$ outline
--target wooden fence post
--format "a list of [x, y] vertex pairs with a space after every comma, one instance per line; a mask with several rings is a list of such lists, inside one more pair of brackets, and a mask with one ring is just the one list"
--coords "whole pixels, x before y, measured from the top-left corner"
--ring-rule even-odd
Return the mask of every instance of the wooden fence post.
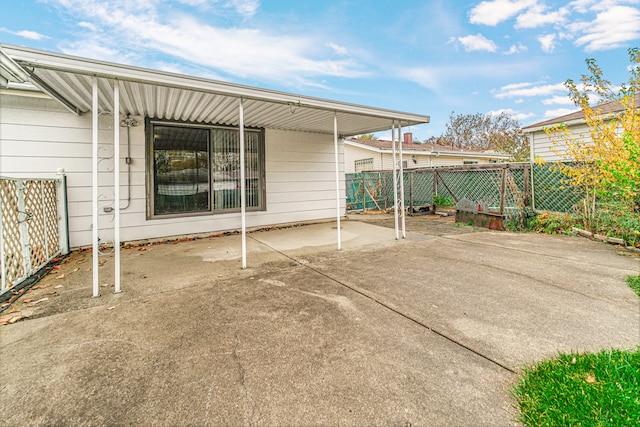
[[505, 198], [506, 192], [506, 184], [507, 170], [506, 168], [502, 168], [501, 184], [500, 193], [500, 215], [503, 215], [504, 213]]
[[409, 214], [413, 216], [414, 209], [412, 208], [414, 207], [413, 200], [413, 172], [408, 172], [409, 174]]
[[366, 187], [365, 174], [363, 170], [362, 175], [362, 212], [365, 213], [366, 211]]
[[530, 168], [527, 164], [524, 168], [523, 172], [524, 184], [524, 205], [529, 207], [530, 203], [530, 197], [529, 192], [530, 194], [529, 186], [530, 172]]

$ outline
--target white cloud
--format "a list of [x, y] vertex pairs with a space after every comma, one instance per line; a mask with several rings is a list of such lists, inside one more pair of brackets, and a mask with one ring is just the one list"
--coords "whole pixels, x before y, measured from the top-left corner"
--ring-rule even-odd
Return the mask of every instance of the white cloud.
[[494, 52], [497, 50], [497, 46], [493, 41], [486, 38], [481, 34], [477, 34], [475, 35], [470, 35], [463, 37], [458, 37], [458, 41], [462, 44], [467, 52], [474, 51], [483, 51]]
[[28, 30], [12, 31], [8, 29], [4, 28], [0, 28], [0, 31], [6, 32], [14, 35], [32, 40], [40, 40], [48, 38], [50, 38], [44, 35], [34, 31]]
[[[554, 35], [550, 34], [541, 35], [538, 39], [544, 52], [550, 53], [554, 51], [559, 40], [568, 39], [573, 40], [576, 46], [582, 47], [588, 52], [607, 50], [626, 46], [631, 42], [640, 39], [640, 0], [576, 0], [554, 10], [549, 7], [544, 0], [485, 0], [474, 6], [469, 15], [469, 23], [495, 26], [514, 17], [515, 21], [514, 28], [518, 30], [537, 28], [550, 25], [554, 26]], [[505, 53], [516, 53], [513, 48]]]
[[577, 46], [585, 46], [585, 50], [588, 52], [612, 49], [623, 46], [628, 42], [640, 38], [640, 9], [627, 6], [614, 6], [598, 13], [593, 21], [587, 22], [581, 21], [571, 24], [570, 27], [573, 31], [585, 33], [574, 41]]
[[566, 20], [566, 18], [569, 13], [569, 8], [564, 7], [552, 12], [547, 12], [548, 8], [546, 5], [536, 4], [523, 13], [517, 16], [515, 27], [516, 29], [535, 28], [546, 25], [554, 25], [563, 24]]
[[81, 57], [93, 58], [105, 61], [134, 65], [137, 61], [138, 58], [130, 54], [123, 53], [121, 50], [100, 44], [99, 40], [83, 40], [77, 42], [71, 43], [63, 49], [64, 53]]
[[[237, 77], [275, 81], [289, 86], [313, 84], [311, 80], [320, 76], [360, 77], [366, 74], [352, 58], [323, 58], [327, 52], [319, 47], [324, 46], [312, 35], [288, 35], [257, 29], [227, 28], [217, 27], [183, 14], [164, 15], [154, 1], [121, 2], [117, 0], [58, 0], [59, 5], [65, 8], [71, 14], [80, 18], [83, 27], [95, 34], [87, 34], [82, 41], [61, 46], [65, 52], [93, 58], [107, 59], [121, 62], [137, 52], [152, 50], [159, 53], [171, 55], [174, 59], [209, 68]], [[239, 1], [234, 3], [239, 7], [240, 3], [248, 7], [258, 2]], [[111, 37], [103, 37], [101, 32], [110, 33]]]
[[504, 52], [505, 55], [517, 54], [518, 53], [526, 52], [528, 49], [527, 47], [519, 43], [518, 45], [512, 45], [509, 50]]
[[336, 53], [340, 55], [347, 55], [348, 53], [348, 49], [345, 47], [332, 42], [331, 42], [326, 45], [329, 47]]
[[177, 0], [181, 3], [189, 6], [207, 9], [215, 6], [233, 10], [244, 17], [249, 18], [253, 16], [258, 10], [260, 6], [260, 0]]
[[481, 24], [494, 26], [516, 15], [523, 10], [536, 4], [537, 0], [492, 0], [488, 1], [483, 1], [472, 9], [470, 13], [470, 22], [473, 24]]
[[37, 32], [28, 30], [23, 30], [21, 31], [15, 32], [14, 34], [28, 39], [35, 40], [40, 40], [47, 37]]
[[438, 93], [443, 87], [443, 81], [446, 74], [442, 69], [431, 67], [423, 67], [419, 68], [403, 68], [400, 72], [401, 77], [414, 82], [434, 92]]
[[554, 97], [542, 100], [543, 105], [573, 105], [573, 101], [567, 96], [552, 96]]
[[[460, 86], [459, 81], [463, 80], [467, 81], [471, 79], [491, 79], [495, 78], [506, 79], [511, 79], [515, 78], [531, 68], [533, 64], [529, 61], [522, 62], [514, 62], [508, 67], [498, 67], [492, 62], [477, 63], [472, 65], [466, 64], [443, 66], [405, 67], [399, 68], [396, 72], [398, 77], [404, 79], [414, 82], [424, 87], [437, 93], [442, 97], [448, 97], [452, 96], [452, 86]], [[517, 87], [521, 85], [531, 86], [533, 83], [525, 83], [512, 85]]]
[[230, 0], [226, 3], [235, 9], [237, 13], [238, 13], [246, 17], [250, 17], [254, 15], [257, 11], [259, 9], [260, 3], [258, 0]]
[[510, 116], [510, 117], [519, 121], [522, 121], [533, 116], [533, 113], [525, 113], [519, 112], [509, 108], [505, 109], [501, 109], [490, 111], [486, 113], [489, 116], [497, 116], [504, 113]]
[[82, 21], [77, 24], [80, 27], [88, 29], [90, 31], [95, 32], [99, 31], [98, 27], [91, 23]]
[[494, 97], [501, 99], [508, 98], [525, 97], [548, 96], [554, 95], [558, 93], [568, 93], [563, 83], [553, 84], [546, 84], [536, 85], [532, 83], [521, 83], [517, 84], [505, 85], [494, 93]]
[[545, 34], [547, 35], [542, 35], [538, 37], [538, 41], [539, 41], [541, 45], [541, 49], [546, 53], [550, 53], [554, 51], [556, 44], [555, 40], [556, 36], [555, 34]]

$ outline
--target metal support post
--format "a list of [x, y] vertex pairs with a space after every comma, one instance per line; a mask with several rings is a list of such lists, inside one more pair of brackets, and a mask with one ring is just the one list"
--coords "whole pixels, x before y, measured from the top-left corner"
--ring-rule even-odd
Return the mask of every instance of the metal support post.
[[99, 255], [98, 234], [99, 229], [98, 208], [98, 120], [99, 116], [98, 111], [98, 80], [94, 76], [92, 84], [92, 285], [93, 291], [92, 296], [96, 297], [100, 296], [99, 289], [99, 264], [98, 259]]
[[[339, 166], [338, 143], [338, 127], [337, 112], [334, 112], [334, 142], [335, 164], [336, 195], [336, 209], [337, 225], [337, 229], [338, 251], [342, 250], [341, 237], [341, 228], [340, 193], [340, 179]], [[364, 198], [363, 201], [364, 204]]]

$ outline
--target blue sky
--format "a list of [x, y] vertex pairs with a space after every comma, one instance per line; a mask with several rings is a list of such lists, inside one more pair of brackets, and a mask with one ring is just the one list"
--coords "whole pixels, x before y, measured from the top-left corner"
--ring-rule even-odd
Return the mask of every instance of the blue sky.
[[354, 103], [430, 115], [432, 123], [410, 129], [420, 140], [443, 133], [450, 114], [509, 112], [522, 126], [574, 111], [562, 83], [569, 78], [577, 80], [586, 71], [585, 58], [595, 58], [614, 85], [629, 80], [627, 48], [640, 46], [640, 0], [587, 0], [565, 1], [537, 0], [434, 1], [330, 0], [299, 1], [261, 0], [0, 0], [0, 42], [59, 52]]

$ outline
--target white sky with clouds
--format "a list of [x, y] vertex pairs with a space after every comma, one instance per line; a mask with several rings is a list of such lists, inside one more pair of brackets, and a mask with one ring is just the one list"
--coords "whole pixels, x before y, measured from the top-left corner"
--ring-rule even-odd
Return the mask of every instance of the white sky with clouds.
[[187, 74], [318, 97], [430, 115], [433, 123], [411, 129], [418, 140], [443, 133], [450, 113], [508, 113], [525, 125], [574, 111], [562, 83], [569, 77], [577, 81], [586, 70], [585, 58], [596, 58], [607, 78], [617, 85], [628, 80], [628, 47], [640, 47], [640, 0], [487, 0], [483, 1], [409, 0], [325, 0], [321, 1], [235, 0], [0, 0], [0, 42]]

